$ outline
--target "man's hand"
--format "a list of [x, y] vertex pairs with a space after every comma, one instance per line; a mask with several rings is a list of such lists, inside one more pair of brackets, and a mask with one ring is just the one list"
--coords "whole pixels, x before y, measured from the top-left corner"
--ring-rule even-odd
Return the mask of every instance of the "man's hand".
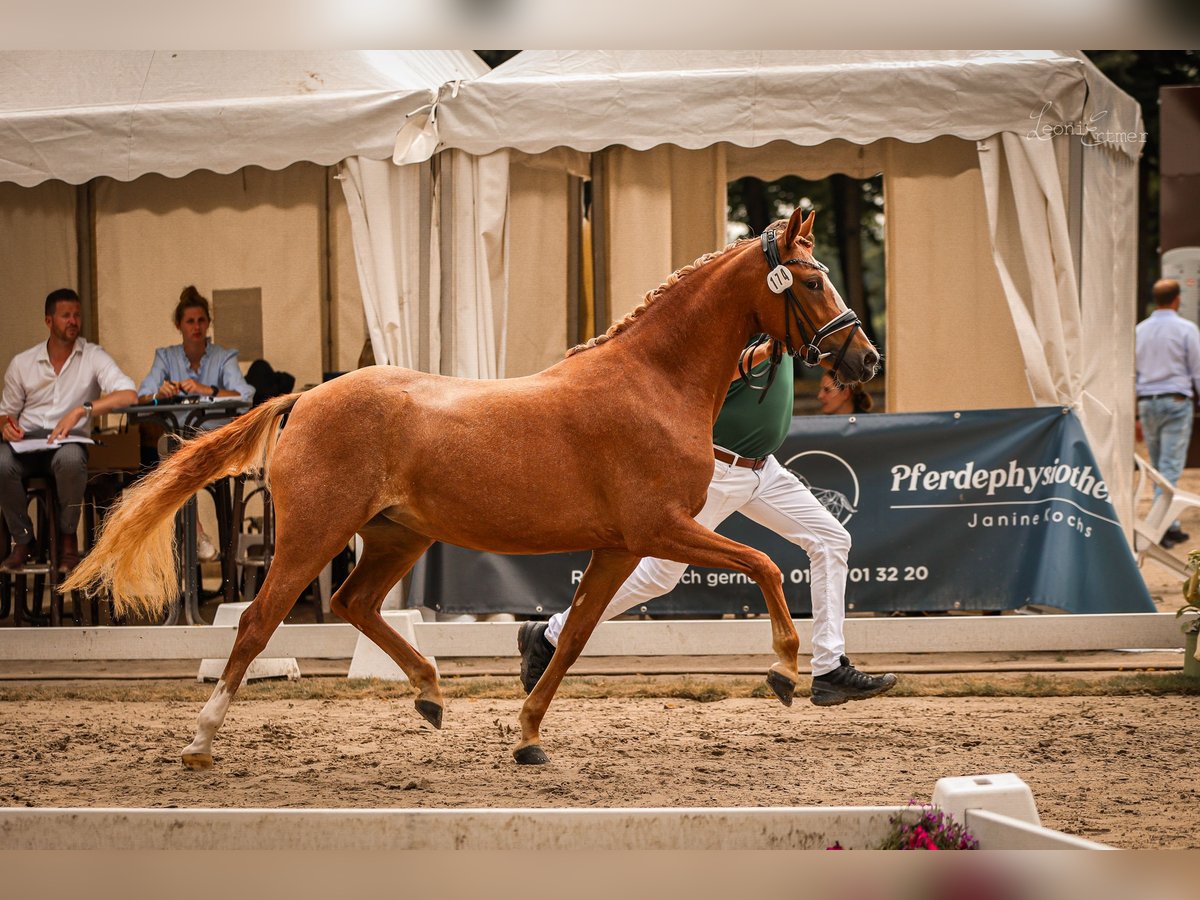
[[[742, 350], [739, 358], [744, 369], [748, 373], [756, 366], [770, 357], [772, 349], [772, 341], [767, 341], [755, 347], [752, 351], [748, 348]], [[741, 372], [736, 366], [729, 383], [736, 383], [741, 377]]]
[[178, 383], [179, 388], [186, 393], [196, 395], [207, 395], [211, 392], [211, 387], [200, 383], [189, 377], [183, 381]]
[[81, 407], [75, 407], [66, 414], [55, 427], [50, 434], [48, 438], [48, 442], [53, 443], [66, 436], [70, 433], [73, 427], [87, 416], [86, 411]]
[[159, 399], [168, 399], [176, 396], [180, 393], [180, 388], [178, 384], [169, 380], [165, 380], [156, 392], [155, 397]]
[[10, 442], [22, 440], [25, 435], [25, 431], [19, 427], [18, 421], [10, 417], [4, 416], [3, 426], [0, 430], [5, 441]]

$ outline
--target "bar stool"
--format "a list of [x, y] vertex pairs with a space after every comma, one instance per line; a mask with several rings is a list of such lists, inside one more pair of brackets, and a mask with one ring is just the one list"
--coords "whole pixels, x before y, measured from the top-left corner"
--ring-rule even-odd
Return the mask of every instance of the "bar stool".
[[[53, 480], [45, 477], [28, 478], [25, 485], [28, 502], [34, 503], [34, 545], [31, 558], [20, 568], [3, 572], [10, 593], [14, 624], [46, 624], [48, 618], [41, 613], [42, 596], [48, 586], [50, 594], [50, 610], [48, 620], [51, 627], [60, 627], [62, 623], [63, 599], [57, 587], [60, 579], [58, 568], [60, 553], [57, 513], [57, 497]], [[81, 598], [77, 591], [72, 594], [75, 624], [81, 624]], [[12, 540], [5, 524], [0, 522], [3, 532], [0, 546], [7, 548]], [[29, 579], [32, 575], [34, 591], [29, 595]]]
[[[243, 600], [252, 601], [265, 578], [273, 561], [275, 537], [273, 501], [269, 490], [264, 483], [243, 495], [240, 491], [235, 494], [234, 510], [237, 517], [236, 550], [232, 557], [241, 574], [240, 581]], [[324, 623], [328, 614], [332, 591], [331, 586], [332, 565], [327, 564], [305, 593], [311, 590], [314, 606], [314, 617], [318, 623]], [[263, 508], [259, 532], [242, 530], [246, 502], [256, 495], [260, 495]]]

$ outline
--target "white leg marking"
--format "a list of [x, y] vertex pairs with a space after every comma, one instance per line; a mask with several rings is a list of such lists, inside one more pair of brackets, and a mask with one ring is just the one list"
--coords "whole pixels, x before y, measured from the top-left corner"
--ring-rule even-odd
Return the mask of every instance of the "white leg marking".
[[197, 754], [211, 754], [211, 745], [213, 737], [222, 724], [233, 696], [226, 688], [224, 680], [219, 680], [212, 695], [203, 708], [199, 716], [196, 735], [191, 744], [182, 752], [186, 755]]

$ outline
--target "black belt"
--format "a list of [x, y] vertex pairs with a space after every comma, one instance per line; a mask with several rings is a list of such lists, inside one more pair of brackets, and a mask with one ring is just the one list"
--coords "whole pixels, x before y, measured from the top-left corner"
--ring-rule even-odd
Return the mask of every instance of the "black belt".
[[742, 457], [732, 453], [727, 452], [718, 448], [714, 448], [714, 457], [719, 461], [739, 467], [748, 468], [754, 471], [759, 471], [765, 464], [769, 457], [754, 458]]
[[1137, 398], [1139, 401], [1144, 400], [1152, 400], [1170, 398], [1181, 400], [1188, 400], [1192, 399], [1188, 395], [1176, 392], [1170, 392], [1151, 395], [1141, 395]]

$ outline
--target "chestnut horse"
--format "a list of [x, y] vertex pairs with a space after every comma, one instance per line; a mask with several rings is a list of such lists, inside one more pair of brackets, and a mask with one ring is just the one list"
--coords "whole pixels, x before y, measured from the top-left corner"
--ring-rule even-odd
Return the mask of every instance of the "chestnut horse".
[[272, 399], [233, 423], [190, 441], [130, 491], [108, 515], [99, 542], [62, 588], [109, 592], [115, 610], [159, 614], [177, 592], [172, 516], [190, 495], [217, 478], [269, 465], [277, 525], [274, 561], [260, 591], [241, 617], [232, 653], [181, 759], [192, 770], [212, 766], [211, 744], [246, 670], [308, 584], [356, 532], [362, 537], [364, 554], [330, 602], [333, 611], [381, 646], [417, 688], [416, 708], [434, 727], [441, 727], [443, 698], [434, 667], [382, 619], [381, 600], [435, 540], [484, 551], [523, 554], [592, 550], [553, 660], [520, 711], [521, 738], [513, 752], [518, 763], [546, 763], [538, 728], [561, 679], [580, 653], [608, 602], [643, 556], [747, 573], [761, 588], [771, 618], [774, 653], [768, 682], [787, 704], [797, 683], [799, 641], [786, 605], [780, 572], [767, 555], [701, 527], [693, 518], [703, 506], [714, 466], [711, 429], [750, 336], [763, 331], [808, 359], [840, 372], [845, 380], [868, 380], [880, 358], [810, 252], [812, 220], [797, 213], [756, 239], [739, 241], [676, 272], [624, 320], [538, 375], [504, 380], [466, 380], [383, 366], [361, 369], [303, 393]]

